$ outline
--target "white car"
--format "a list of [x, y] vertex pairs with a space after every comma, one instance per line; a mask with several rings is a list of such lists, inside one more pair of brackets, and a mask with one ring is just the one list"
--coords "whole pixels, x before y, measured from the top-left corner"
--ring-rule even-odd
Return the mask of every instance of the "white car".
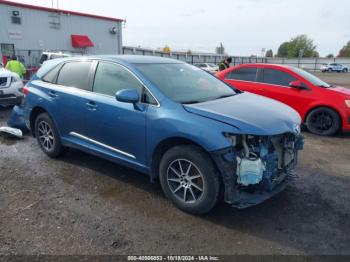
[[197, 63], [194, 65], [210, 73], [215, 74], [219, 69], [220, 68], [216, 65], [212, 63]]
[[346, 73], [348, 72], [348, 68], [342, 65], [343, 64], [334, 63], [331, 63], [327, 64], [323, 64], [321, 67], [321, 71], [324, 72], [341, 72]]
[[23, 83], [21, 79], [18, 75], [18, 74], [12, 72], [4, 68], [0, 67], [0, 106], [8, 106], [20, 104], [22, 102], [23, 96], [22, 89], [23, 91]]
[[65, 58], [73, 56], [74, 56], [78, 55], [76, 54], [65, 52], [43, 52], [41, 55], [39, 62], [39, 65], [42, 66], [42, 65], [45, 61], [54, 59], [59, 58]]

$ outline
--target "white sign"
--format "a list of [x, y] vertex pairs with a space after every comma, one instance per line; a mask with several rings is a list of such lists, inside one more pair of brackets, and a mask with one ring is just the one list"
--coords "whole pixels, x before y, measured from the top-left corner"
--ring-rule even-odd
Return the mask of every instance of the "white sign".
[[22, 31], [18, 30], [8, 30], [8, 35], [10, 39], [20, 40], [23, 39]]

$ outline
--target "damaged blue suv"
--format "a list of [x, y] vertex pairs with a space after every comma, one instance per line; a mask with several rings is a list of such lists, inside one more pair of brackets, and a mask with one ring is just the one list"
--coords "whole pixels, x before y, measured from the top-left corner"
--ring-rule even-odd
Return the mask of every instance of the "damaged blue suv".
[[58, 157], [65, 147], [72, 147], [148, 174], [152, 180], [159, 179], [165, 195], [180, 209], [195, 214], [202, 214], [212, 209], [223, 194], [225, 202], [234, 207], [243, 208], [257, 204], [280, 192], [285, 188], [297, 162], [298, 152], [303, 146], [303, 139], [300, 133], [300, 118], [297, 112], [282, 103], [232, 88], [208, 73], [194, 66], [175, 60], [156, 57], [136, 56], [98, 56], [88, 57], [70, 58], [48, 61], [24, 88], [25, 100], [23, 105], [14, 108], [12, 123], [22, 119], [36, 138], [41, 149], [50, 157]]

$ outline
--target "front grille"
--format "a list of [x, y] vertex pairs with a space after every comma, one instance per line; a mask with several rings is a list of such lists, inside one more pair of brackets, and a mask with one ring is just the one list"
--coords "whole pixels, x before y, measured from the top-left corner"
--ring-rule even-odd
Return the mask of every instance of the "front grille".
[[6, 86], [7, 82], [7, 77], [0, 77], [0, 85], [1, 87]]
[[16, 97], [14, 94], [2, 94], [1, 96], [0, 94], [0, 99], [17, 98]]

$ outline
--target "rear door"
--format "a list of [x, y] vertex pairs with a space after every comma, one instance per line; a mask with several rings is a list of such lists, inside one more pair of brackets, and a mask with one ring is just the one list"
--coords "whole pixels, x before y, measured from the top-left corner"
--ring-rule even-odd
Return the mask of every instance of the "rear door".
[[85, 111], [86, 98], [90, 95], [92, 87], [91, 78], [91, 73], [93, 62], [91, 61], [71, 61], [65, 63], [59, 71], [58, 74], [56, 84], [56, 89], [51, 91], [50, 96], [58, 101], [57, 105], [59, 113], [56, 115], [60, 122], [60, 129], [62, 137], [70, 137], [71, 132], [84, 133]]

